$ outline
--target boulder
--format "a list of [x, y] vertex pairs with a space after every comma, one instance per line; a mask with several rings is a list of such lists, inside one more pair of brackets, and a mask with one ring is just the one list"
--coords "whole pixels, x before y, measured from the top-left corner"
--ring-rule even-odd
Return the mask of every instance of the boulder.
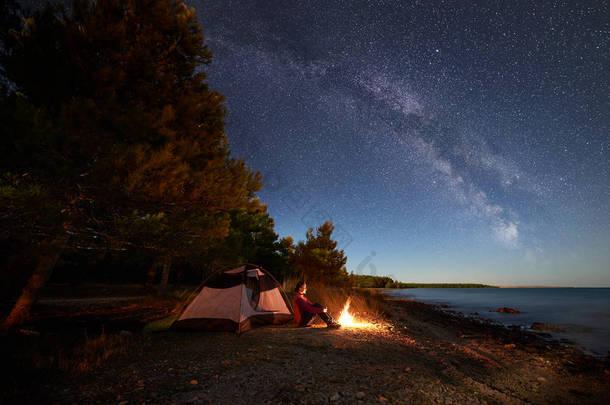
[[540, 322], [535, 322], [531, 325], [530, 329], [535, 330], [543, 330], [547, 329], [547, 327], [546, 323]]
[[561, 332], [566, 330], [566, 329], [555, 325], [549, 324], [542, 322], [534, 322], [530, 327], [530, 329], [539, 331], [550, 330]]
[[[498, 308], [495, 312], [504, 313], [515, 314], [519, 314], [522, 312], [518, 310], [513, 308], [507, 307], [501, 307], [503, 308]], [[495, 311], [491, 310], [490, 312], [494, 312]]]

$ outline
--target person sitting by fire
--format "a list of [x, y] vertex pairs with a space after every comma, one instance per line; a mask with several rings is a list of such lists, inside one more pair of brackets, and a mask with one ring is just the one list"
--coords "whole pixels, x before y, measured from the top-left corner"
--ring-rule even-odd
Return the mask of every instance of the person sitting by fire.
[[307, 289], [306, 281], [299, 281], [296, 285], [295, 289], [296, 295], [293, 301], [294, 319], [299, 327], [308, 327], [311, 320], [316, 314], [326, 323], [328, 328], [339, 328], [342, 326], [335, 321], [331, 315], [327, 312], [327, 308], [318, 303], [312, 304], [305, 296]]

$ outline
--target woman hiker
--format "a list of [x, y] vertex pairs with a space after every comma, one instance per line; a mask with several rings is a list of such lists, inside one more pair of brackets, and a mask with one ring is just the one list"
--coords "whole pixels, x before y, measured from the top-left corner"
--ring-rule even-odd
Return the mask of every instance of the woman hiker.
[[296, 295], [293, 301], [294, 318], [299, 327], [309, 327], [308, 323], [316, 314], [326, 323], [328, 328], [339, 328], [342, 326], [334, 320], [331, 315], [327, 313], [327, 308], [317, 303], [313, 304], [305, 297], [305, 295], [307, 288], [305, 281], [299, 281], [296, 285], [295, 289]]

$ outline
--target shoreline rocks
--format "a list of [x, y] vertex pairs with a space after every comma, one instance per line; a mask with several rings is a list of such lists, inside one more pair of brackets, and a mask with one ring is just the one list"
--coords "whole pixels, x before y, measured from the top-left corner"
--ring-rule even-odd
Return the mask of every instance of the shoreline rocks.
[[508, 307], [502, 307], [495, 310], [492, 309], [488, 312], [495, 312], [513, 314], [521, 314], [522, 312], [516, 309]]
[[565, 328], [560, 327], [556, 325], [549, 324], [544, 322], [534, 322], [530, 327], [530, 329], [540, 331], [546, 330], [550, 330], [554, 331], [561, 332], [565, 331]]

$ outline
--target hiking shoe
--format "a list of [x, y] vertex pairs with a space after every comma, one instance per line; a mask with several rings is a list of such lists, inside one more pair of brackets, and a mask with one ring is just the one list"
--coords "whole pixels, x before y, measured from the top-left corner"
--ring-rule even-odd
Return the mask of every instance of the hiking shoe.
[[332, 328], [337, 329], [341, 327], [341, 324], [334, 322], [335, 323], [331, 323], [327, 325], [327, 328]]

